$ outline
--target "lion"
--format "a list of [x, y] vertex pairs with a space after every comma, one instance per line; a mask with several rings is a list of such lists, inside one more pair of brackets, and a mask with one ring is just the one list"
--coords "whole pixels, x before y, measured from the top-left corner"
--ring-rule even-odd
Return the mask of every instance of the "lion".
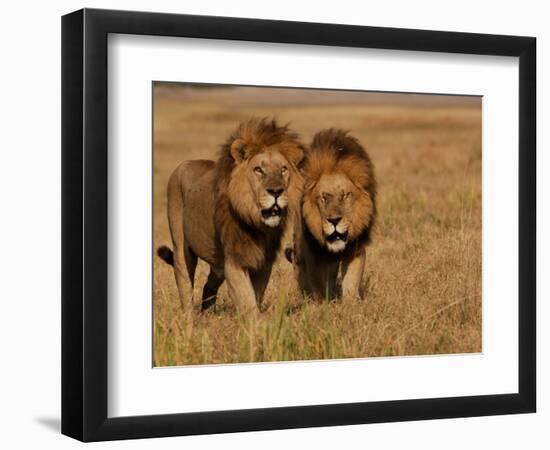
[[302, 292], [317, 298], [360, 298], [363, 274], [365, 265], [366, 246], [370, 243], [371, 233], [376, 217], [376, 183], [373, 165], [369, 156], [357, 139], [344, 130], [330, 128], [320, 131], [314, 137], [305, 157], [303, 171], [304, 184], [300, 218], [294, 226], [293, 245], [285, 250], [286, 258], [293, 263], [298, 284]]
[[273, 119], [250, 119], [239, 125], [222, 146], [217, 161], [197, 160], [183, 162], [174, 171], [169, 179], [167, 191], [169, 225], [174, 251], [163, 245], [156, 252], [166, 262], [173, 265], [180, 301], [184, 308], [192, 307], [194, 278], [198, 257], [210, 265], [207, 281], [203, 288], [201, 310], [206, 310], [215, 304], [218, 290], [223, 281], [227, 282], [229, 296], [239, 311], [258, 313], [276, 256], [281, 246], [282, 237], [289, 224], [289, 211], [298, 209], [302, 183], [298, 167], [304, 157], [304, 148], [297, 135], [289, 129], [289, 125], [280, 125]]

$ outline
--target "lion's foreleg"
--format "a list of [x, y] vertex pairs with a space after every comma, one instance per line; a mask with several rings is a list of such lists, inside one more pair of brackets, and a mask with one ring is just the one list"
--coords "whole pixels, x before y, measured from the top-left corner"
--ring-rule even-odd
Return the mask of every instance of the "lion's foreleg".
[[344, 262], [342, 269], [343, 276], [342, 277], [342, 297], [344, 300], [349, 299], [356, 299], [360, 298], [360, 287], [365, 265], [365, 250], [363, 249], [352, 259], [348, 262]]
[[227, 284], [229, 296], [235, 304], [240, 313], [247, 314], [255, 314], [259, 311], [256, 301], [256, 294], [248, 271], [240, 266], [229, 257], [225, 262], [224, 269], [225, 277]]
[[210, 270], [207, 281], [203, 288], [201, 309], [204, 311], [212, 306], [216, 304], [218, 290], [224, 280], [223, 270], [218, 269], [211, 267]]
[[267, 266], [269, 267], [265, 267], [259, 271], [251, 274], [251, 279], [253, 287], [255, 292], [257, 304], [259, 308], [263, 300], [264, 294], [269, 281], [270, 276], [272, 271], [272, 265]]

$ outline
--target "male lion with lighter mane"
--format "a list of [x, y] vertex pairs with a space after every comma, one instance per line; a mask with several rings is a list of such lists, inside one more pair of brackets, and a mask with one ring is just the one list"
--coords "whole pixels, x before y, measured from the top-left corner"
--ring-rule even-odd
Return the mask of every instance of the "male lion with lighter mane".
[[177, 167], [170, 177], [167, 192], [169, 224], [174, 251], [164, 246], [156, 252], [166, 262], [173, 265], [180, 301], [185, 310], [189, 310], [193, 303], [192, 295], [195, 271], [199, 257], [210, 265], [210, 271], [202, 295], [202, 311], [215, 304], [217, 292], [222, 282], [226, 279], [230, 297], [240, 312], [256, 314], [259, 309], [284, 232], [287, 227], [290, 210], [298, 210], [301, 193], [301, 177], [297, 168], [304, 156], [304, 150], [296, 134], [286, 126], [265, 118], [250, 120], [239, 125], [222, 146], [218, 160], [197, 160], [184, 162]]
[[326, 129], [317, 133], [307, 151], [303, 170], [304, 184], [301, 211], [301, 220], [297, 221], [294, 230], [294, 240], [293, 249], [285, 249], [286, 258], [293, 262], [298, 283], [302, 291], [314, 297], [331, 299], [340, 296], [344, 299], [361, 297], [360, 290], [365, 263], [366, 246], [369, 242], [376, 215], [376, 183], [373, 164], [358, 140], [345, 131], [337, 129]]

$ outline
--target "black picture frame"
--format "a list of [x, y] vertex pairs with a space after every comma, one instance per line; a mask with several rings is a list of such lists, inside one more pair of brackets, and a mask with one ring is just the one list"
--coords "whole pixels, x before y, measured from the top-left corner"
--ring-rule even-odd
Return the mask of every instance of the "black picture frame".
[[[536, 412], [536, 70], [536, 38], [525, 37], [264, 20], [85, 9], [62, 17], [62, 433], [83, 441], [92, 441], [356, 424]], [[519, 292], [519, 384], [517, 393], [473, 396], [271, 408], [109, 418], [107, 414], [108, 383], [107, 378], [107, 193], [107, 38], [109, 33], [352, 47], [519, 57]]]

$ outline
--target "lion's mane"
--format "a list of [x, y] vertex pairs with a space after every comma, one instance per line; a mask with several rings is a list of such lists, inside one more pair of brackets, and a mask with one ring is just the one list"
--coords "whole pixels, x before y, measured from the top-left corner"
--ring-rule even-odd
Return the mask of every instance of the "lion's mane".
[[[216, 198], [215, 225], [219, 235], [220, 244], [225, 249], [225, 253], [231, 255], [241, 266], [256, 272], [267, 263], [273, 262], [281, 243], [281, 237], [288, 224], [287, 216], [298, 208], [302, 185], [298, 166], [304, 157], [304, 149], [298, 139], [298, 135], [290, 130], [288, 124], [280, 125], [273, 119], [261, 118], [241, 123], [221, 147], [215, 170], [216, 170], [215, 192]], [[282, 217], [281, 225], [275, 229], [270, 229], [261, 223], [260, 216], [261, 210], [254, 197], [245, 175], [245, 164], [237, 164], [232, 153], [232, 147], [238, 141], [246, 152], [245, 159], [250, 158], [267, 147], [277, 145], [280, 152], [288, 161], [291, 174], [288, 190], [288, 214]]]

